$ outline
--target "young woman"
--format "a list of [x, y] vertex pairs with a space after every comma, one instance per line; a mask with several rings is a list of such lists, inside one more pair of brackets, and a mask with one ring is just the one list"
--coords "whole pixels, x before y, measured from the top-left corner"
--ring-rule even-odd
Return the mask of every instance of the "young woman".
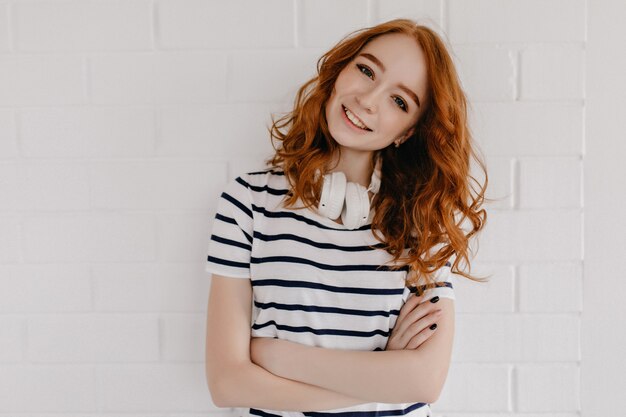
[[[276, 151], [265, 170], [245, 173], [228, 184], [220, 198], [212, 231], [206, 270], [212, 274], [207, 320], [206, 367], [208, 386], [215, 405], [222, 407], [243, 407], [249, 415], [314, 416], [356, 412], [363, 416], [430, 415], [429, 404], [437, 400], [445, 382], [451, 356], [454, 330], [453, 272], [480, 282], [457, 267], [462, 260], [469, 266], [469, 239], [483, 227], [487, 216], [482, 206], [487, 179], [484, 163], [476, 156], [467, 123], [466, 100], [447, 49], [435, 32], [408, 19], [398, 19], [352, 33], [318, 60], [318, 75], [299, 89], [294, 109], [269, 129]], [[485, 184], [477, 190], [470, 186], [470, 157], [475, 158], [485, 173]]]

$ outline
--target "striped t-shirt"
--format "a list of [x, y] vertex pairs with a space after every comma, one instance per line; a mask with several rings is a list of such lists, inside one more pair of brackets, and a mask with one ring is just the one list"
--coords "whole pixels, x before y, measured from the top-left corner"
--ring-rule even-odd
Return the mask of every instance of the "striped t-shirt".
[[[241, 175], [228, 183], [220, 197], [212, 229], [206, 271], [233, 278], [250, 279], [253, 290], [251, 336], [277, 338], [317, 347], [352, 350], [384, 350], [401, 308], [413, 289], [405, 287], [407, 268], [394, 271], [388, 266], [393, 257], [383, 249], [371, 231], [372, 211], [366, 225], [352, 230], [303, 206], [298, 199], [298, 209], [286, 209], [282, 200], [289, 191], [289, 184], [283, 171], [267, 169]], [[354, 412], [360, 417], [409, 415], [413, 417], [430, 415], [430, 405], [421, 403], [370, 403], [322, 412], [294, 412], [249, 408], [246, 413], [257, 416], [325, 417]], [[449, 262], [434, 275], [443, 286], [426, 290], [427, 298], [436, 296], [454, 299], [453, 280]]]

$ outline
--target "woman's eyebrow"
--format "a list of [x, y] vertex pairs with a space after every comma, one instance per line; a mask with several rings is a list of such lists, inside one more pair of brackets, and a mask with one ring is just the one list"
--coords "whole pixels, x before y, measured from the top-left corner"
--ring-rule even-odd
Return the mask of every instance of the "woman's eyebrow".
[[[373, 55], [369, 53], [361, 53], [357, 56], [361, 56], [368, 59], [377, 65], [382, 70], [383, 74], [386, 70], [384, 65], [378, 58]], [[415, 93], [406, 86], [400, 83], [398, 87], [407, 93], [414, 101], [418, 107], [422, 107], [421, 106], [419, 99], [416, 93]]]

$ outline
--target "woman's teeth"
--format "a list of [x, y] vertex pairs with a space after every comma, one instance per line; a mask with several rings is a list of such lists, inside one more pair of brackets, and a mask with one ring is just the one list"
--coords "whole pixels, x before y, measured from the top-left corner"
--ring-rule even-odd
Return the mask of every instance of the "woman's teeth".
[[349, 120], [355, 125], [360, 128], [364, 130], [371, 130], [368, 128], [355, 117], [347, 108], [343, 107], [345, 113]]

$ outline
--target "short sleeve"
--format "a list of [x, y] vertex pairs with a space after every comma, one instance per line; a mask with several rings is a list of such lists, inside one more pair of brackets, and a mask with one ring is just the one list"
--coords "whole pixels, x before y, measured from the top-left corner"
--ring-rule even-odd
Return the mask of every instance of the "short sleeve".
[[227, 184], [219, 198], [216, 212], [211, 231], [211, 237], [209, 242], [207, 262], [204, 269], [208, 272], [235, 278], [250, 278], [250, 262], [253, 237], [253, 217], [251, 196], [249, 184], [240, 176]]
[[452, 271], [450, 259], [445, 265], [434, 272], [435, 287], [428, 287], [425, 285], [421, 285], [411, 289], [411, 292], [425, 293], [425, 299], [430, 299], [436, 296], [443, 298], [455, 299], [454, 287], [455, 281], [455, 276]]

